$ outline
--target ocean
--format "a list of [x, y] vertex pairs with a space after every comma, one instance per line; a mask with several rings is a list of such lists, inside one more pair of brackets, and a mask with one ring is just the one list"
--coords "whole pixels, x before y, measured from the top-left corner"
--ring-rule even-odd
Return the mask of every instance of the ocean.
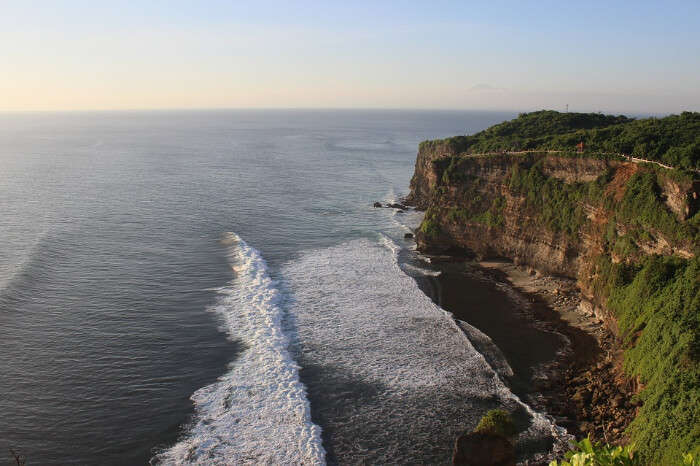
[[23, 453], [31, 464], [448, 464], [454, 436], [476, 423], [487, 410], [501, 406], [524, 415], [519, 445], [534, 453], [546, 450], [556, 429], [546, 417], [533, 411], [509, 390], [497, 368], [476, 350], [455, 320], [420, 290], [420, 281], [437, 272], [415, 253], [415, 244], [403, 236], [420, 223], [420, 212], [371, 207], [374, 201], [391, 202], [407, 194], [419, 141], [478, 131], [516, 115], [496, 112], [315, 110], [224, 110], [0, 114], [0, 445]]

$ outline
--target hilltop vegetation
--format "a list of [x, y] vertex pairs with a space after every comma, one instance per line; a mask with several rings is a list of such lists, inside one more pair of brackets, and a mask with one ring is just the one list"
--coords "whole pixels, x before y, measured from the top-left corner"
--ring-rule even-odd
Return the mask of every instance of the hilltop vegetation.
[[453, 153], [476, 153], [533, 150], [554, 150], [575, 152], [577, 143], [583, 142], [586, 155], [607, 154], [624, 154], [655, 161], [678, 168], [700, 170], [700, 112], [686, 112], [661, 118], [632, 119], [621, 115], [615, 116], [592, 113], [562, 113], [554, 111], [538, 111], [520, 114], [516, 119], [498, 124], [473, 135], [459, 136], [437, 141], [426, 141], [421, 144], [422, 148], [445, 143]]

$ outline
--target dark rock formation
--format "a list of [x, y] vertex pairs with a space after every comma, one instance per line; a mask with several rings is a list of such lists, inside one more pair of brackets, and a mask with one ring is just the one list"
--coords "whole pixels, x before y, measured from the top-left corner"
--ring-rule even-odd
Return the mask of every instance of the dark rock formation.
[[405, 233], [404, 238], [405, 239], [410, 239], [414, 237], [415, 236], [411, 233]]
[[409, 209], [409, 207], [403, 204], [397, 203], [388, 203], [384, 206], [379, 202], [373, 202], [373, 207], [378, 208], [380, 208], [384, 207], [389, 208], [399, 209], [400, 212], [402, 212]]
[[458, 437], [455, 442], [452, 461], [454, 465], [467, 466], [508, 466], [515, 465], [515, 456], [514, 447], [506, 437], [490, 432], [472, 432]]

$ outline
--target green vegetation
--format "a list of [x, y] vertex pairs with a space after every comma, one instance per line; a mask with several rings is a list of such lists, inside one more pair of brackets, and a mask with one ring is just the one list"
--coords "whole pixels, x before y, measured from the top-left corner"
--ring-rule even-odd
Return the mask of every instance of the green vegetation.
[[555, 232], [560, 232], [572, 236], [577, 235], [586, 218], [581, 201], [587, 198], [592, 189], [595, 190], [596, 184], [580, 183], [568, 184], [555, 178], [545, 176], [542, 172], [540, 161], [530, 168], [521, 167], [516, 164], [512, 167], [509, 185], [511, 192], [525, 197], [528, 207], [532, 208], [541, 222]]
[[471, 216], [468, 210], [463, 208], [452, 207], [447, 211], [446, 219], [450, 222], [454, 223], [463, 222], [467, 222], [470, 220]]
[[[558, 135], [567, 134], [573, 131], [607, 127], [612, 125], [631, 122], [632, 120], [623, 116], [611, 116], [592, 113], [562, 113], [554, 111], [538, 111], [529, 113], [522, 113], [516, 119], [498, 124], [478, 133], [468, 136], [458, 136], [441, 140], [422, 142], [420, 148], [425, 149], [441, 144], [455, 153], [468, 152], [475, 153], [508, 150], [521, 150], [538, 148], [535, 142], [540, 140], [544, 135]], [[574, 149], [575, 144], [568, 149]]]
[[[548, 466], [640, 466], [645, 464], [635, 452], [633, 445], [621, 446], [612, 446], [600, 443], [593, 443], [587, 438], [577, 442], [573, 442], [573, 448], [565, 454], [566, 461], [559, 462], [555, 461], [550, 462]], [[700, 461], [691, 453], [687, 453], [682, 455], [678, 463], [673, 463], [684, 466], [700, 466]]]
[[627, 184], [622, 201], [616, 206], [610, 198], [607, 202], [608, 208], [616, 208], [617, 220], [644, 229], [654, 229], [660, 231], [668, 237], [677, 240], [695, 241], [696, 229], [689, 224], [678, 222], [674, 214], [670, 212], [661, 199], [661, 190], [657, 180], [658, 174], [651, 170], [637, 173], [631, 177]]
[[600, 443], [593, 443], [587, 438], [573, 444], [573, 449], [565, 454], [566, 461], [559, 462], [555, 461], [550, 462], [549, 466], [637, 466], [642, 464], [635, 455], [632, 446], [616, 446], [604, 445]]
[[475, 216], [471, 219], [474, 223], [478, 223], [492, 228], [502, 226], [504, 222], [503, 216], [499, 213], [495, 213], [490, 210], [482, 213]]
[[612, 250], [616, 257], [629, 258], [634, 257], [632, 256], [638, 252], [637, 242], [636, 244], [635, 240], [632, 235], [624, 235], [617, 238], [616, 239], [613, 244]]
[[677, 168], [700, 169], [700, 112], [687, 112], [662, 118], [632, 119], [622, 116], [612, 116], [593, 113], [561, 113], [553, 111], [540, 111], [520, 114], [518, 118], [491, 127], [473, 135], [421, 142], [421, 150], [441, 147], [453, 154], [533, 150], [557, 150], [575, 152], [577, 143], [583, 142], [586, 156], [597, 154], [624, 154], [660, 162]]
[[[470, 206], [470, 208], [463, 208], [453, 207], [448, 210], [446, 218], [449, 222], [456, 223], [466, 223], [470, 222], [477, 223], [491, 227], [499, 227], [504, 225], [504, 217], [502, 212], [505, 205], [505, 198], [501, 196], [496, 196], [485, 211], [477, 206]], [[478, 195], [471, 199], [475, 203], [479, 203], [483, 204], [481, 197]]]
[[450, 223], [477, 223], [491, 227], [501, 227], [504, 223], [503, 209], [505, 205], [505, 197], [496, 195], [492, 200], [480, 193], [484, 181], [465, 172], [463, 165], [464, 159], [458, 156], [441, 158], [434, 162], [442, 172], [439, 185], [436, 189], [436, 195], [443, 196], [446, 192], [446, 187], [450, 186], [459, 188], [460, 207], [453, 207], [448, 210], [445, 217]]
[[426, 211], [423, 221], [420, 226], [420, 231], [425, 234], [427, 238], [434, 238], [438, 236], [441, 231], [438, 220], [438, 214], [437, 210], [431, 208]]
[[495, 409], [487, 412], [482, 418], [476, 428], [474, 432], [488, 432], [497, 434], [506, 437], [512, 437], [517, 433], [513, 419], [509, 413], [500, 409]]
[[[690, 183], [691, 178], [680, 170], [668, 170], [648, 165], [636, 173], [626, 182], [622, 199], [618, 201], [607, 191], [615, 170], [609, 169], [594, 181], [585, 183], [570, 183], [544, 174], [542, 160], [533, 163], [526, 160], [514, 164], [511, 168], [508, 187], [511, 193], [525, 198], [527, 207], [533, 214], [531, 218], [552, 231], [575, 237], [586, 222], [585, 204], [602, 207], [613, 214], [609, 227], [608, 238], [612, 250], [619, 258], [635, 253], [639, 242], [651, 243], [656, 236], [662, 235], [669, 241], [682, 243], [691, 249], [699, 244], [700, 211], [687, 222], [680, 222], [664, 202], [661, 186], [662, 179], [670, 179], [677, 182]], [[492, 227], [502, 226], [504, 222], [503, 214], [504, 198], [498, 197], [491, 205], [482, 192], [482, 180], [466, 172], [464, 166], [470, 159], [458, 156], [442, 157], [434, 162], [443, 171], [436, 192], [440, 196], [446, 193], [449, 186], [459, 188], [460, 207], [449, 209], [446, 219], [451, 222], [479, 223]], [[615, 229], [616, 222], [632, 227], [630, 236], [618, 238]], [[438, 221], [424, 225], [436, 234]]]
[[[688, 222], [680, 222], [664, 203], [658, 180], [659, 172], [655, 170], [642, 170], [631, 177], [627, 182], [622, 200], [617, 202], [612, 196], [606, 196], [606, 188], [612, 179], [613, 171], [609, 170], [592, 182], [584, 183], [568, 183], [552, 177], [547, 177], [542, 171], [541, 161], [528, 168], [515, 163], [511, 170], [509, 188], [512, 193], [525, 197], [527, 206], [536, 213], [535, 217], [552, 231], [559, 232], [575, 237], [587, 220], [583, 203], [606, 208], [612, 215], [607, 234], [609, 244], [618, 255], [628, 255], [636, 249], [636, 241], [653, 239], [651, 232], [661, 233], [670, 240], [683, 242], [687, 244], [698, 244], [698, 228], [700, 213]], [[630, 235], [618, 238], [615, 229], [616, 223], [622, 223], [633, 228]]]
[[479, 180], [466, 174], [460, 168], [461, 157], [456, 156], [455, 156], [438, 159], [434, 162], [443, 168], [442, 173], [441, 184], [444, 185], [456, 184], [458, 183], [465, 184], [471, 187], [479, 183]]
[[681, 452], [688, 451], [700, 457], [700, 258], [682, 259], [675, 257], [649, 256], [638, 265], [614, 264], [605, 255], [598, 260], [598, 275], [594, 283], [597, 293], [607, 298], [608, 307], [615, 313], [625, 343], [625, 370], [631, 377], [638, 377], [645, 387], [639, 396], [643, 403], [637, 416], [628, 429], [634, 442], [643, 447], [639, 450], [640, 457], [645, 463], [664, 464], [679, 464]]

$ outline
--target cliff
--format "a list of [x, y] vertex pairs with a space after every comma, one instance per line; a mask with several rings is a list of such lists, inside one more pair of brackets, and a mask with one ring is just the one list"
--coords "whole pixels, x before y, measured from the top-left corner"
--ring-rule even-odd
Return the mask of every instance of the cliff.
[[618, 337], [625, 352], [625, 372], [644, 388], [638, 396], [644, 403], [628, 432], [647, 461], [665, 463], [676, 461], [680, 451], [700, 451], [700, 433], [691, 426], [700, 425], [699, 340], [700, 299], [698, 295], [698, 240], [700, 184], [695, 172], [663, 168], [657, 164], [637, 163], [628, 157], [532, 150], [513, 153], [469, 154], [457, 138], [421, 143], [407, 202], [427, 212], [415, 238], [421, 251], [436, 254], [462, 254], [479, 258], [505, 257], [547, 273], [574, 278], [593, 311]]
[[[700, 182], [687, 175], [649, 165], [625, 161], [535, 153], [513, 155], [501, 154], [481, 156], [452, 154], [445, 145], [424, 146], [419, 152], [407, 202], [427, 211], [416, 237], [419, 248], [426, 253], [463, 253], [481, 258], [506, 257], [544, 272], [577, 279], [585, 296], [600, 305], [603, 301], [593, 288], [596, 257], [608, 255], [613, 262], [638, 262], [641, 257], [656, 254], [687, 259], [695, 256], [697, 248], [694, 217], [700, 203]], [[640, 194], [651, 194], [657, 199], [638, 199]], [[648, 189], [652, 193], [639, 193], [639, 189]], [[614, 326], [608, 315], [601, 314]]]

